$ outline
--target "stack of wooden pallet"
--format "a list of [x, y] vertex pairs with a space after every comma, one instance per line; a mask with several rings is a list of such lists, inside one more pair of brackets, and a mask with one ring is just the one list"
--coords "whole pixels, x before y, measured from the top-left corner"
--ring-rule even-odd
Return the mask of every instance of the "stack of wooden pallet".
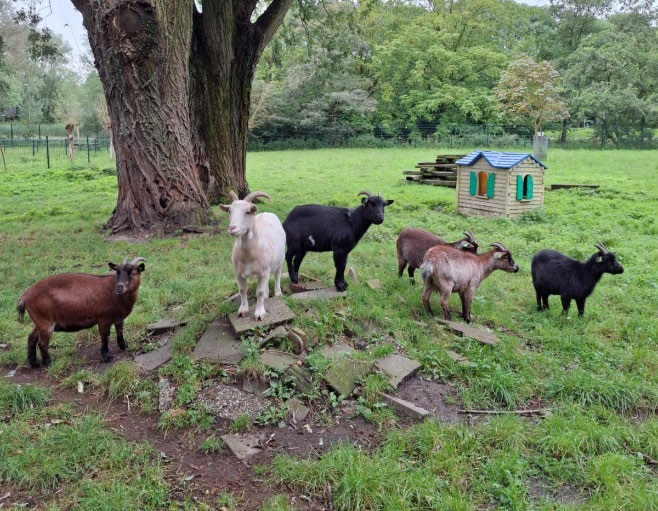
[[436, 186], [456, 187], [456, 176], [457, 166], [455, 162], [465, 155], [437, 155], [436, 162], [420, 162], [414, 167], [419, 170], [406, 170], [402, 172], [406, 180]]

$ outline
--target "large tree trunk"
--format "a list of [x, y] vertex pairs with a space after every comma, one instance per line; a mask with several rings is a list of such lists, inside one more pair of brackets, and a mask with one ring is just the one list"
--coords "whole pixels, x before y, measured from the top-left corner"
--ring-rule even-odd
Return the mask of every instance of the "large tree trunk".
[[133, 230], [171, 230], [189, 224], [201, 224], [209, 219], [208, 204], [196, 169], [189, 106], [189, 58], [192, 23], [193, 2], [186, 0], [112, 0], [101, 2], [93, 0], [72, 0], [77, 9], [81, 12], [106, 96], [117, 159], [118, 189], [117, 207], [107, 225], [114, 232]]
[[271, 39], [294, 0], [274, 0], [255, 22], [250, 21], [257, 0], [203, 0], [203, 14], [195, 15], [192, 50], [193, 103], [192, 110], [195, 117], [195, 140], [199, 140], [204, 150], [197, 160], [197, 166], [208, 200], [212, 203], [218, 203], [232, 189], [242, 196], [249, 192], [245, 169], [251, 87], [252, 81], [260, 55]]

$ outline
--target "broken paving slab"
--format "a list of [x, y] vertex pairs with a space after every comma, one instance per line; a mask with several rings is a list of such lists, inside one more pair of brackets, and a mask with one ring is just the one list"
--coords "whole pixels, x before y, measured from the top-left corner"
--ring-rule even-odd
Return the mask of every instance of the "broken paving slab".
[[158, 385], [159, 397], [159, 404], [158, 408], [161, 413], [166, 411], [170, 409], [175, 399], [176, 395], [176, 388], [170, 379], [162, 376], [160, 376]]
[[214, 320], [208, 327], [197, 344], [192, 355], [192, 360], [206, 359], [204, 360], [218, 361], [224, 364], [236, 365], [244, 358], [244, 354], [241, 341], [235, 335], [230, 327], [224, 322], [220, 320]]
[[466, 367], [472, 367], [477, 365], [471, 362], [464, 356], [456, 352], [449, 350], [445, 350], [448, 357], [459, 365]]
[[297, 363], [298, 358], [289, 353], [275, 350], [266, 350], [260, 354], [260, 361], [267, 367], [279, 371], [284, 371], [291, 366]]
[[294, 384], [297, 391], [301, 393], [310, 393], [313, 391], [314, 387], [312, 380], [312, 376], [309, 370], [302, 366], [295, 364], [293, 364], [286, 369], [284, 375], [294, 379]]
[[152, 371], [168, 362], [171, 358], [171, 342], [167, 342], [165, 345], [155, 350], [136, 356], [134, 360], [136, 364], [148, 371]]
[[196, 399], [205, 405], [218, 417], [233, 421], [241, 416], [246, 415], [253, 421], [270, 403], [268, 399], [255, 396], [233, 386], [217, 382], [199, 393]]
[[335, 289], [335, 287], [324, 287], [322, 288], [293, 294], [288, 297], [295, 300], [306, 301], [314, 299], [325, 299], [344, 298], [348, 295], [346, 291], [340, 292]]
[[376, 361], [378, 369], [385, 373], [389, 376], [389, 382], [393, 388], [397, 388], [402, 382], [415, 375], [422, 366], [419, 362], [397, 354], [393, 354]]
[[357, 382], [361, 380], [373, 370], [374, 362], [370, 361], [354, 360], [342, 358], [334, 361], [332, 365], [326, 372], [323, 379], [332, 388], [345, 397], [349, 396], [357, 386]]
[[251, 303], [247, 316], [239, 317], [237, 312], [230, 315], [228, 319], [231, 326], [236, 334], [240, 335], [250, 330], [260, 327], [275, 326], [284, 323], [293, 319], [295, 315], [285, 302], [279, 297], [265, 299], [264, 305], [266, 312], [264, 319], [257, 321], [254, 318], [255, 302]]
[[350, 355], [356, 351], [353, 347], [343, 341], [339, 341], [331, 345], [325, 346], [320, 350], [320, 353], [331, 360]]
[[165, 318], [154, 323], [147, 325], [146, 328], [148, 335], [158, 335], [167, 331], [174, 330], [187, 325], [189, 323], [186, 321], [182, 321], [172, 318]]
[[237, 436], [228, 434], [220, 437], [222, 440], [236, 457], [241, 460], [244, 461], [256, 454], [262, 452], [260, 441], [260, 438], [256, 435], [249, 435]]
[[280, 344], [280, 341], [287, 338], [287, 331], [285, 327], [281, 326], [276, 326], [263, 340], [258, 347], [265, 348], [273, 345]]
[[410, 402], [390, 395], [385, 393], [379, 392], [378, 394], [384, 401], [391, 408], [399, 415], [416, 419], [421, 420], [426, 417], [430, 416], [430, 412], [417, 406]]
[[302, 283], [296, 283], [298, 284], [292, 283], [290, 285], [290, 290], [294, 293], [298, 293], [316, 290], [321, 289], [327, 286], [321, 282], [317, 281], [309, 281]]
[[307, 417], [311, 410], [298, 400], [294, 398], [292, 398], [285, 402], [286, 404], [293, 422], [295, 423], [303, 421]]
[[438, 321], [446, 326], [450, 330], [459, 335], [472, 338], [484, 344], [493, 345], [498, 344], [499, 340], [494, 334], [488, 331], [472, 327], [468, 325], [448, 320], [440, 319]]

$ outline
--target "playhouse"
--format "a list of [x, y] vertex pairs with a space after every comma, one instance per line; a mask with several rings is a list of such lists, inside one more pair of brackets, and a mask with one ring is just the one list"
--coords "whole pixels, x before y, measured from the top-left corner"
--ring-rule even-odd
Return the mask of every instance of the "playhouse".
[[529, 210], [543, 206], [544, 194], [544, 171], [548, 167], [529, 153], [519, 153], [488, 151], [474, 151], [457, 161], [456, 207], [458, 213], [470, 216], [502, 216], [508, 218], [516, 217]]

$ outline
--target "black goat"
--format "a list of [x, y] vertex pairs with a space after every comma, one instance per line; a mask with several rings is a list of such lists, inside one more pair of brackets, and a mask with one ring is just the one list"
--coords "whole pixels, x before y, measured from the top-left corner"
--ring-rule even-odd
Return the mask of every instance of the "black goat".
[[375, 196], [366, 191], [361, 191], [357, 196], [364, 195], [361, 205], [353, 209], [316, 205], [304, 205], [295, 207], [283, 223], [287, 243], [286, 260], [290, 278], [293, 283], [298, 283], [298, 272], [302, 261], [307, 252], [321, 252], [332, 251], [336, 270], [334, 282], [337, 291], [343, 291], [348, 287], [344, 277], [344, 272], [348, 255], [373, 223], [378, 225], [384, 222], [384, 208], [395, 201], [385, 200], [379, 195]]
[[601, 243], [594, 246], [599, 250], [585, 262], [580, 262], [554, 250], [542, 250], [534, 255], [531, 265], [531, 271], [533, 283], [536, 291], [537, 307], [538, 311], [549, 309], [548, 299], [549, 295], [560, 295], [564, 313], [567, 314], [572, 298], [576, 301], [579, 317], [583, 317], [586, 298], [593, 292], [594, 288], [604, 273], [621, 274], [624, 270], [621, 264], [616, 260], [615, 255], [607, 250]]

